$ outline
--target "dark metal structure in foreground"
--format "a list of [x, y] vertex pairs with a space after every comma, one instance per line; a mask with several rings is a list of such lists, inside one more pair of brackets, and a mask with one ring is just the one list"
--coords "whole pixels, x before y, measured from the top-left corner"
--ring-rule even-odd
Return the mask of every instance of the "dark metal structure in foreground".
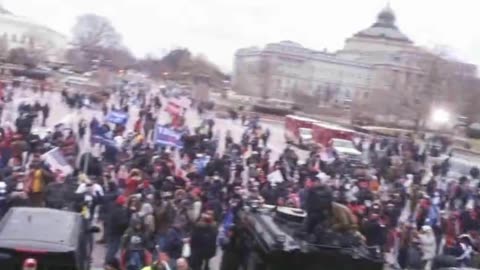
[[282, 207], [264, 206], [260, 207], [246, 207], [238, 213], [239, 222], [247, 234], [245, 238], [251, 248], [248, 258], [248, 270], [367, 270], [383, 270], [383, 258], [381, 253], [374, 248], [369, 248], [362, 244], [349, 246], [339, 246], [332, 243], [316, 243], [308, 241], [309, 237], [302, 233], [304, 220], [307, 216], [302, 210]]

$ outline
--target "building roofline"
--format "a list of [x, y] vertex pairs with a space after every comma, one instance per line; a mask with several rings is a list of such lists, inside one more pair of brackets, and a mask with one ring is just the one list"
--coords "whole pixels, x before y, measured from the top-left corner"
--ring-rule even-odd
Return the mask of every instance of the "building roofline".
[[15, 15], [11, 13], [0, 13], [0, 20], [4, 20], [6, 22], [4, 23], [18, 24], [29, 27], [34, 27], [38, 29], [52, 33], [62, 37], [68, 40], [68, 36], [45, 25], [31, 21], [28, 18], [20, 16]]
[[256, 51], [244, 51], [238, 52], [244, 49], [240, 49], [235, 55], [236, 57], [247, 56], [277, 55], [281, 56], [283, 55], [289, 57], [298, 58], [298, 60], [319, 60], [336, 64], [342, 64], [364, 68], [372, 68], [371, 64], [364, 63], [360, 63], [355, 61], [351, 61], [344, 59], [336, 57], [336, 54], [328, 53], [306, 49], [306, 53], [304, 54], [293, 53], [286, 51], [281, 52], [274, 50], [265, 49]]
[[414, 44], [415, 43], [408, 38], [396, 38], [385, 35], [378, 36], [366, 34], [361, 31], [353, 35], [353, 37], [360, 37], [378, 40], [387, 40], [396, 41], [400, 43], [410, 44]]

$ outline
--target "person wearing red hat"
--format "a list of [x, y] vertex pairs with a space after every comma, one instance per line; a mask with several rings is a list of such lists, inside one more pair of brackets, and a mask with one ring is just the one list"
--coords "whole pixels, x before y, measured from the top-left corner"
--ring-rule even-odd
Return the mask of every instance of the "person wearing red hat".
[[24, 261], [22, 270], [37, 270], [37, 262], [36, 260], [32, 258], [29, 258]]

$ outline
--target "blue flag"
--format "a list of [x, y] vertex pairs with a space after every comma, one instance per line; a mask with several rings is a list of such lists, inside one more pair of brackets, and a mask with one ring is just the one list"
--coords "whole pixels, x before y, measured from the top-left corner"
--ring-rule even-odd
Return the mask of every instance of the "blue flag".
[[155, 143], [161, 145], [167, 146], [171, 146], [181, 148], [183, 147], [183, 143], [182, 138], [183, 134], [180, 132], [178, 132], [171, 128], [159, 125], [157, 125], [155, 129]]
[[128, 119], [128, 114], [122, 111], [112, 111], [106, 116], [106, 120], [111, 123], [117, 124], [124, 125], [127, 123]]
[[104, 135], [100, 135], [98, 134], [96, 135], [92, 135], [92, 141], [96, 143], [97, 143], [110, 147], [118, 148], [117, 142], [114, 139]]

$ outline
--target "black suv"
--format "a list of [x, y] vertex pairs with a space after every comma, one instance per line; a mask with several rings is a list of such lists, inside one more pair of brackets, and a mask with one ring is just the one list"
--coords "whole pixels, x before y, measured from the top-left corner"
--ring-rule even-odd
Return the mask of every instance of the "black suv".
[[10, 209], [0, 222], [0, 269], [11, 269], [13, 270], [22, 269], [23, 262], [27, 259], [32, 258], [36, 260], [38, 265], [37, 270], [86, 270], [90, 269], [90, 257], [92, 249], [93, 238], [92, 233], [98, 231], [98, 227], [90, 227], [87, 222], [80, 214], [66, 211], [42, 208], [16, 207]]

